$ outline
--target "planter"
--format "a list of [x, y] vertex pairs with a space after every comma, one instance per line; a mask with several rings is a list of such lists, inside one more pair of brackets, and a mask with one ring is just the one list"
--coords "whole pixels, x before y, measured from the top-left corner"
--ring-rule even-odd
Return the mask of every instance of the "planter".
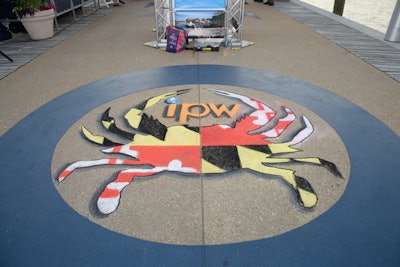
[[27, 31], [32, 40], [40, 40], [49, 38], [53, 37], [54, 31], [54, 24], [53, 20], [55, 15], [53, 9], [48, 9], [50, 10], [45, 10], [36, 12], [33, 16], [27, 16], [20, 19], [22, 23]]

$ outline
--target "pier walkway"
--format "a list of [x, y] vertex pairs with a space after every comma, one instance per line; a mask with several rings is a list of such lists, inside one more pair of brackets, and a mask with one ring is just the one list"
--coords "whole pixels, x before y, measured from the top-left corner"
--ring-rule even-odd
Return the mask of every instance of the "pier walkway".
[[0, 57], [1, 182], [0, 189], [0, 266], [400, 266], [400, 260], [400, 203], [398, 165], [400, 158], [400, 45], [383, 41], [383, 34], [297, 1], [275, 1], [274, 7], [251, 1], [245, 7], [243, 39], [255, 44], [236, 50], [221, 49], [217, 52], [188, 50], [174, 54], [143, 45], [154, 40], [154, 8], [149, 1], [131, 1], [119, 7], [101, 9], [65, 27], [49, 40], [31, 42], [24, 37], [0, 44], [0, 49], [15, 61]]

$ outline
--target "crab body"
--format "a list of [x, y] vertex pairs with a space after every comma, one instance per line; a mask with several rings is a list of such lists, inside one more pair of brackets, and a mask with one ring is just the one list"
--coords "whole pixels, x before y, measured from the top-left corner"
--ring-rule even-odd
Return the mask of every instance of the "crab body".
[[309, 120], [304, 116], [300, 118], [302, 125], [291, 137], [289, 141], [285, 142], [271, 141], [281, 135], [296, 118], [295, 114], [287, 107], [282, 106], [283, 114], [266, 132], [262, 130], [267, 124], [271, 123], [276, 114], [270, 107], [258, 100], [237, 94], [215, 89], [207, 89], [214, 94], [234, 99], [243, 103], [250, 107], [252, 111], [246, 114], [233, 125], [220, 125], [216, 124], [202, 127], [191, 127], [187, 125], [175, 125], [167, 127], [152, 117], [147, 115], [145, 110], [163, 100], [174, 98], [189, 91], [185, 89], [150, 98], [133, 108], [125, 115], [125, 119], [136, 132], [127, 132], [117, 127], [114, 119], [109, 116], [110, 109], [106, 110], [102, 117], [102, 124], [109, 131], [130, 140], [127, 144], [120, 144], [102, 136], [92, 134], [88, 129], [82, 126], [82, 132], [86, 139], [97, 144], [109, 147], [102, 150], [103, 153], [124, 155], [126, 158], [109, 158], [97, 160], [78, 161], [69, 165], [57, 178], [59, 182], [63, 181], [68, 175], [76, 169], [104, 165], [125, 165], [131, 168], [119, 172], [115, 180], [107, 184], [97, 200], [97, 207], [102, 214], [110, 214], [118, 208], [122, 190], [137, 177], [150, 176], [164, 171], [179, 172], [189, 174], [216, 174], [243, 169], [248, 169], [263, 174], [281, 177], [294, 191], [299, 204], [304, 208], [309, 209], [315, 206], [318, 200], [317, 195], [309, 182], [305, 179], [296, 175], [294, 170], [275, 166], [281, 164], [294, 162], [314, 164], [325, 167], [338, 177], [342, 177], [335, 164], [316, 157], [298, 158], [279, 157], [279, 155], [301, 151], [294, 147], [310, 136], [313, 131], [313, 127]]

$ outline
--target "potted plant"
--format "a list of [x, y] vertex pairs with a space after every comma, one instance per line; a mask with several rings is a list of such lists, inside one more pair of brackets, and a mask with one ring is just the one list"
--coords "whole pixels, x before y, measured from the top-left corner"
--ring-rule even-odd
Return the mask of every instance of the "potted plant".
[[18, 19], [20, 20], [27, 31], [32, 40], [37, 40], [46, 39], [52, 37], [54, 32], [54, 15], [55, 6], [46, 2], [42, 0], [17, 0], [16, 5], [12, 11], [17, 14]]

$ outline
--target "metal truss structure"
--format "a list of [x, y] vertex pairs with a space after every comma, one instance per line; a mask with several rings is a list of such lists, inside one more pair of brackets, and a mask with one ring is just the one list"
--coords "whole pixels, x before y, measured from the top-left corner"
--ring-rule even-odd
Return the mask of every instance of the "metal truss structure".
[[155, 13], [156, 25], [156, 46], [157, 48], [166, 46], [167, 31], [167, 27], [169, 26], [173, 26], [172, 13], [174, 12], [173, 9], [174, 5], [173, 0], [154, 0]]
[[[245, 0], [226, 0], [225, 15], [225, 34], [224, 38], [225, 42], [225, 45], [227, 45], [228, 40], [233, 47], [243, 47], [242, 36], [243, 26], [244, 8]], [[156, 25], [156, 41], [150, 42], [146, 44], [157, 48], [162, 48], [166, 47], [167, 30], [168, 26], [175, 26], [174, 23], [175, 5], [174, 0], [154, 0], [155, 13]]]
[[245, 0], [227, 0], [227, 5], [225, 13], [225, 45], [228, 46], [229, 41], [233, 47], [242, 47], [242, 38], [243, 24], [244, 10]]

